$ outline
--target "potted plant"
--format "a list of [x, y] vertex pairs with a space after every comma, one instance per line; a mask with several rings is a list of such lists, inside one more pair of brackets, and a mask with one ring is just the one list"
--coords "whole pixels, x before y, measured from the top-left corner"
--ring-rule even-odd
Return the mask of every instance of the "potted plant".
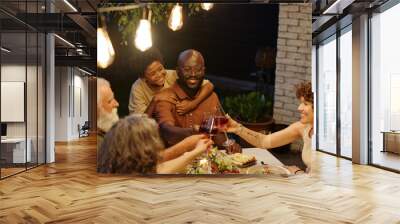
[[254, 91], [245, 94], [241, 94], [234, 96], [226, 96], [223, 101], [223, 107], [228, 114], [234, 119], [246, 127], [255, 131], [266, 133], [272, 130], [274, 124], [274, 120], [272, 118], [272, 100], [265, 97], [265, 95], [259, 92]]

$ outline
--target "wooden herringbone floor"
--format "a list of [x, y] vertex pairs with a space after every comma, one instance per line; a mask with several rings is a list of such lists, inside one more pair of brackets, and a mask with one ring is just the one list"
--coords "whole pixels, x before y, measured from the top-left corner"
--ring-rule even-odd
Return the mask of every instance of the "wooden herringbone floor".
[[184, 178], [170, 177], [154, 178], [123, 176], [98, 175], [95, 171], [95, 139], [87, 138], [78, 142], [57, 145], [57, 163], [43, 166], [4, 180], [0, 182], [0, 223], [172, 223], [321, 223], [400, 223], [400, 175], [366, 166], [352, 165], [350, 161], [340, 159], [318, 152], [316, 166], [320, 169], [311, 177], [303, 175], [287, 178], [274, 176], [258, 177], [213, 178], [189, 177]]

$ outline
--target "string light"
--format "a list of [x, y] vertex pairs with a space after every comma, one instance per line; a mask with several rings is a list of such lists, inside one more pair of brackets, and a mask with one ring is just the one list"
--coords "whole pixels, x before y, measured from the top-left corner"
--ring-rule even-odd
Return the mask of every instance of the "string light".
[[[105, 68], [109, 66], [114, 61], [115, 53], [110, 39], [106, 30], [105, 25], [104, 28], [97, 28], [97, 63], [100, 68]], [[142, 9], [144, 10], [143, 17], [139, 22], [138, 29], [137, 27], [134, 43], [136, 47], [141, 51], [145, 51], [152, 46], [151, 22], [151, 11], [149, 7], [149, 14], [147, 20], [145, 15], [146, 7]], [[178, 4], [176, 4], [171, 11], [171, 12], [168, 22], [168, 27], [174, 31], [181, 29], [183, 25], [183, 7]], [[208, 11], [213, 7], [214, 3], [201, 3], [201, 8]], [[111, 11], [119, 9], [118, 7], [112, 7]], [[135, 9], [141, 6], [134, 6]]]
[[202, 9], [207, 11], [213, 8], [214, 4], [212, 3], [201, 3], [201, 7]]
[[151, 24], [150, 24], [149, 20], [145, 19], [141, 19], [139, 23], [139, 25], [136, 31], [135, 41], [135, 45], [139, 50], [144, 51], [148, 49], [152, 46], [152, 45]]
[[173, 8], [171, 12], [171, 14], [168, 21], [168, 25], [171, 30], [176, 31], [182, 28], [183, 24], [182, 13], [182, 6], [181, 6], [178, 4], [176, 4]]
[[97, 31], [97, 63], [98, 67], [103, 68], [103, 69], [111, 65], [114, 60], [115, 54], [115, 52], [108, 34], [104, 28], [98, 28]]

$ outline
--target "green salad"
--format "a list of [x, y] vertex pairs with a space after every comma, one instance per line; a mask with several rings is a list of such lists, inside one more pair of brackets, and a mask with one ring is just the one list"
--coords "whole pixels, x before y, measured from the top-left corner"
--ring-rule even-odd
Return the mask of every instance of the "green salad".
[[217, 147], [214, 147], [206, 153], [201, 156], [197, 159], [190, 165], [188, 166], [187, 170], [187, 174], [211, 174], [232, 173], [239, 173], [239, 170], [230, 156], [223, 152], [219, 151]]

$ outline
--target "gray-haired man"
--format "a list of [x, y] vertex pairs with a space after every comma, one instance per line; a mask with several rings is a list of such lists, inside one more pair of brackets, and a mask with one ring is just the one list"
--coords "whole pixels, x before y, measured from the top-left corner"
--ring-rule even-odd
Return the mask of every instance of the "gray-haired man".
[[97, 78], [97, 136], [97, 144], [99, 148], [105, 135], [105, 134], [119, 119], [117, 111], [119, 104], [114, 97], [114, 94], [108, 81], [102, 78]]

